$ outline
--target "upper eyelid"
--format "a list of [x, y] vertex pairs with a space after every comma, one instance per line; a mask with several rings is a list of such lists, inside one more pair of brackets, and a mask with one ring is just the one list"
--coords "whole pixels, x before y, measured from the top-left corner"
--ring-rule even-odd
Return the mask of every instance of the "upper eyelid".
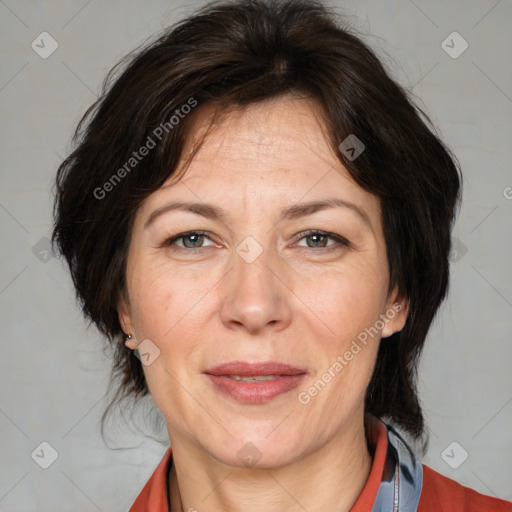
[[296, 236], [298, 240], [296, 241], [300, 241], [311, 236], [319, 235], [320, 236], [324, 236], [330, 238], [334, 240], [338, 243], [347, 244], [347, 245], [351, 243], [344, 237], [335, 233], [327, 232], [321, 230], [309, 229], [311, 230], [306, 230], [299, 232]]
[[[333, 233], [318, 229], [310, 229], [308, 230], [304, 230], [296, 234], [297, 242], [314, 235], [325, 236], [334, 240], [340, 244], [350, 246], [351, 242], [343, 236]], [[180, 233], [175, 236], [166, 239], [165, 243], [177, 241], [191, 235], [196, 235], [204, 236], [215, 243], [215, 240], [210, 235], [209, 231], [197, 230], [192, 230]], [[201, 249], [204, 247], [190, 248], [184, 248], [180, 247], [180, 249], [190, 250]]]
[[[170, 237], [165, 240], [165, 244], [172, 241], [174, 242], [178, 240], [186, 238], [188, 236], [194, 235], [198, 235], [203, 236], [209, 239], [210, 241], [215, 242], [215, 241], [211, 236], [210, 237], [208, 232], [200, 230], [190, 230], [192, 231], [188, 231], [181, 233], [180, 233], [175, 236]], [[189, 249], [191, 248], [186, 248]]]

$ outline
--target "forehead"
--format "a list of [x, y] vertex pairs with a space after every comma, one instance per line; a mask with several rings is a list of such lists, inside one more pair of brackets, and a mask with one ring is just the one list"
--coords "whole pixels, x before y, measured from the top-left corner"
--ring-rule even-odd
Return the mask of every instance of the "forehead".
[[293, 157], [287, 150], [294, 149], [303, 152], [318, 152], [326, 158], [330, 152], [325, 131], [321, 118], [321, 111], [313, 100], [306, 98], [298, 98], [291, 96], [283, 97], [251, 104], [242, 108], [232, 108], [226, 111], [221, 111], [219, 117], [211, 124], [215, 106], [206, 105], [203, 111], [199, 110], [193, 120], [188, 148], [204, 134], [210, 125], [211, 129], [197, 156], [201, 158], [217, 158], [228, 159], [232, 157], [245, 159], [260, 160], [265, 158], [277, 160]]
[[[331, 191], [335, 188], [342, 187], [357, 197], [364, 198], [370, 195], [358, 185], [338, 158], [329, 141], [329, 136], [322, 119], [321, 109], [313, 99], [285, 96], [220, 113], [220, 117], [212, 124], [215, 106], [205, 105], [197, 109], [189, 127], [182, 164], [166, 182], [162, 188], [172, 187], [177, 181], [194, 183], [194, 187], [205, 187], [214, 182], [228, 181], [232, 185], [238, 184], [255, 185], [262, 182], [293, 189], [298, 193]], [[188, 163], [187, 158], [200, 140], [200, 147]]]

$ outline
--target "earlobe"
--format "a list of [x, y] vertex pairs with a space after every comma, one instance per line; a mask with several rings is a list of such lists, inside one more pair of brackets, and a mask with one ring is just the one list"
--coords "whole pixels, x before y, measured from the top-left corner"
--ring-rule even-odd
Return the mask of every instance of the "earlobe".
[[123, 298], [118, 301], [118, 316], [121, 327], [123, 331], [126, 335], [124, 343], [126, 347], [133, 350], [137, 348], [137, 343], [134, 334], [134, 330], [128, 305], [125, 299]]
[[409, 311], [409, 302], [406, 298], [399, 295], [396, 289], [395, 289], [388, 304], [388, 307], [385, 313], [385, 324], [382, 330], [381, 338], [386, 338], [391, 336], [396, 333], [401, 331], [405, 325]]
[[126, 347], [132, 350], [134, 350], [138, 347], [138, 343], [134, 337], [130, 334], [127, 334], [124, 343]]

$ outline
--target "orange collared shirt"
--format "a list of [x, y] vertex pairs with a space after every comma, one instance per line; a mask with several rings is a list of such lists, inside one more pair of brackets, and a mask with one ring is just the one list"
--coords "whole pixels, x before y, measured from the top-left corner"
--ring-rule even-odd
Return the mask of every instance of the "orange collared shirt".
[[[417, 512], [512, 512], [512, 503], [480, 494], [436, 472], [427, 466], [423, 465], [423, 483]], [[171, 449], [169, 448], [165, 455], [128, 512], [169, 512], [168, 501], [168, 488], [167, 483], [171, 460]], [[376, 426], [376, 442], [372, 465], [368, 478], [358, 498], [352, 507], [350, 512], [371, 512], [379, 489], [385, 464], [388, 444], [387, 437], [387, 429], [383, 423], [378, 422]]]

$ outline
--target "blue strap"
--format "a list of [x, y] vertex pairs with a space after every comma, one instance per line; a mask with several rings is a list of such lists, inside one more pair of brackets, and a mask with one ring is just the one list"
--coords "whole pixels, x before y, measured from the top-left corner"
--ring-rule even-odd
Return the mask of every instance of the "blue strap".
[[387, 429], [388, 448], [382, 480], [371, 512], [416, 512], [421, 494], [423, 479], [423, 467], [412, 451], [397, 431], [391, 425], [385, 424]]

